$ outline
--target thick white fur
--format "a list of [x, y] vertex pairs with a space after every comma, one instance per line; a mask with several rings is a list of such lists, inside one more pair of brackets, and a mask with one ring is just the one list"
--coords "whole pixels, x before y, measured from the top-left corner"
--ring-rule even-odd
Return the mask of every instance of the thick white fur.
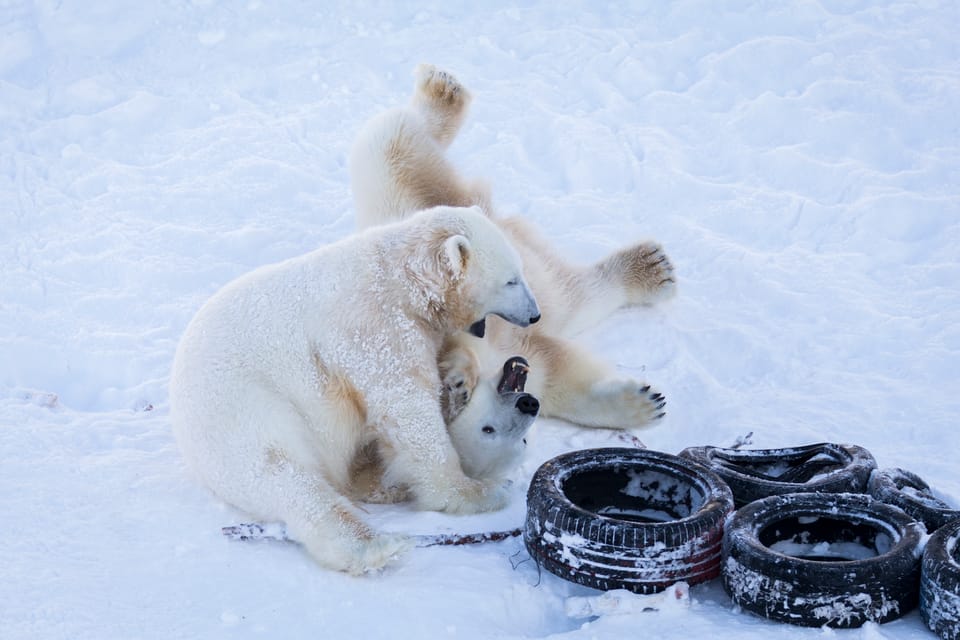
[[526, 413], [520, 410], [519, 402], [521, 393], [498, 390], [498, 378], [487, 378], [479, 381], [472, 389], [460, 388], [466, 397], [458, 402], [463, 406], [452, 408], [449, 401], [443, 403], [445, 416], [450, 410], [460, 412], [448, 422], [448, 431], [465, 473], [473, 478], [492, 479], [503, 477], [515, 469], [521, 460], [526, 448], [526, 435], [535, 418], [536, 413]]
[[415, 71], [414, 94], [409, 104], [380, 114], [367, 123], [357, 137], [349, 161], [358, 226], [363, 229], [399, 220], [426, 206], [478, 204], [503, 231], [523, 257], [526, 276], [543, 312], [540, 323], [522, 330], [493, 318], [488, 322], [486, 339], [480, 340], [460, 331], [450, 335], [441, 356], [441, 375], [476, 384], [478, 376], [497, 369], [509, 355], [524, 355], [532, 366], [526, 389], [541, 400], [541, 415], [557, 417], [585, 426], [627, 428], [645, 425], [663, 416], [664, 397], [642, 382], [617, 376], [610, 366], [569, 340], [577, 333], [596, 324], [622, 307], [652, 304], [673, 296], [676, 288], [671, 262], [658, 244], [646, 242], [622, 250], [595, 264], [584, 266], [570, 264], [529, 223], [517, 217], [503, 218], [494, 214], [488, 190], [479, 182], [463, 179], [444, 154], [461, 125], [471, 98], [469, 92], [449, 73], [421, 64]]
[[540, 312], [523, 279], [520, 259], [501, 233], [479, 210], [441, 207], [393, 224], [370, 229], [308, 254], [245, 274], [216, 293], [190, 322], [177, 348], [170, 385], [171, 419], [176, 439], [187, 463], [218, 496], [258, 519], [283, 522], [321, 565], [354, 573], [377, 568], [411, 544], [405, 536], [380, 534], [365, 526], [348, 498], [364, 491], [357, 486], [358, 459], [372, 451], [384, 486], [405, 487], [419, 508], [461, 513], [502, 508], [506, 498], [500, 485], [465, 476], [441, 415], [437, 361], [443, 339], [493, 312], [526, 323]]

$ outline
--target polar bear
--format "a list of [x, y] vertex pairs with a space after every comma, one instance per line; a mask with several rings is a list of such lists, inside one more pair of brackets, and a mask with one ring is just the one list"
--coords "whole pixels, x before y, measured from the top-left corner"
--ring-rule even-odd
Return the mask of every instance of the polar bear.
[[[469, 391], [462, 385], [445, 387], [440, 395], [441, 410], [453, 446], [459, 458], [461, 467], [466, 475], [477, 480], [492, 481], [506, 478], [520, 463], [527, 444], [526, 436], [539, 412], [539, 400], [523, 390], [530, 365], [521, 357], [515, 356], [505, 361], [501, 374], [481, 380]], [[358, 452], [353, 461], [350, 474], [351, 480], [349, 497], [357, 501], [372, 503], [393, 503], [412, 500], [408, 486], [389, 483], [384, 477], [384, 469], [379, 442], [374, 441]]]
[[506, 360], [498, 381], [494, 384], [494, 378], [487, 378], [469, 389], [463, 385], [445, 388], [441, 396], [441, 406], [452, 442], [460, 458], [462, 468], [468, 476], [479, 479], [494, 479], [504, 477], [519, 464], [526, 447], [526, 434], [539, 412], [540, 403], [536, 397], [524, 390], [529, 368], [527, 361], [518, 355]]
[[[617, 376], [611, 367], [569, 339], [621, 308], [656, 303], [674, 296], [676, 287], [672, 264], [658, 243], [648, 242], [625, 248], [591, 266], [570, 265], [545, 239], [545, 235], [518, 217], [498, 217], [493, 211], [489, 190], [484, 183], [463, 179], [444, 154], [461, 125], [472, 96], [452, 75], [427, 64], [415, 69], [414, 94], [409, 104], [377, 115], [364, 125], [353, 144], [349, 166], [358, 227], [363, 229], [401, 219], [422, 208], [435, 205], [480, 206], [503, 231], [523, 257], [527, 279], [544, 312], [542, 322], [522, 331], [492, 317], [485, 340], [460, 332], [449, 335], [440, 357], [441, 375], [446, 385], [475, 389], [481, 373], [496, 368], [506, 355], [521, 354], [531, 362], [528, 390], [541, 400], [541, 415], [563, 419], [583, 426], [627, 429], [646, 425], [664, 416], [665, 398], [644, 382]], [[483, 325], [473, 327], [475, 336], [482, 334]]]
[[501, 484], [467, 477], [446, 429], [439, 400], [438, 353], [445, 335], [477, 325], [490, 313], [523, 327], [539, 320], [539, 307], [524, 278], [520, 258], [498, 228], [477, 208], [437, 207], [397, 223], [367, 230], [297, 258], [254, 270], [222, 288], [198, 312], [186, 328], [175, 354], [170, 384], [171, 421], [176, 440], [189, 467], [221, 498], [259, 519], [285, 522], [289, 531], [321, 565], [355, 574], [380, 567], [410, 544], [408, 536], [376, 533], [359, 518], [351, 503], [351, 472], [357, 456], [375, 442], [386, 486], [405, 486], [420, 509], [467, 513], [498, 509], [505, 505], [506, 493]]

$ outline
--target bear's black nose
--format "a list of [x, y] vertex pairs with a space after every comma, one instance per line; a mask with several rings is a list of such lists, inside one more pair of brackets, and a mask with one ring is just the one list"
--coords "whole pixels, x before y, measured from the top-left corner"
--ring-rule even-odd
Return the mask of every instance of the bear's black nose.
[[534, 416], [538, 413], [540, 405], [536, 397], [527, 393], [523, 393], [518, 398], [515, 406], [523, 414]]
[[530, 324], [534, 324], [538, 322], [541, 318], [541, 314], [538, 314], [538, 315], [529, 319]]

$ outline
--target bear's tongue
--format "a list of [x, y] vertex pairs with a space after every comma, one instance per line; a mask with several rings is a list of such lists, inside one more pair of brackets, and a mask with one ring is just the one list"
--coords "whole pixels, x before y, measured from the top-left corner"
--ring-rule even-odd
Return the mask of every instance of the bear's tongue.
[[528, 362], [523, 358], [518, 355], [507, 360], [504, 365], [502, 377], [497, 389], [499, 393], [516, 392], [523, 392], [529, 368]]

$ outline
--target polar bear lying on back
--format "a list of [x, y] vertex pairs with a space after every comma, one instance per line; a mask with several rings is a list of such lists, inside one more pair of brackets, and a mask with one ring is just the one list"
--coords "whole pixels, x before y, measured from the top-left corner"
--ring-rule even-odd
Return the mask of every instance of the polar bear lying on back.
[[285, 522], [289, 531], [321, 565], [354, 573], [383, 566], [390, 557], [409, 546], [407, 537], [375, 533], [359, 519], [349, 499], [355, 457], [376, 442], [385, 485], [407, 487], [418, 508], [459, 513], [479, 512], [503, 507], [506, 495], [498, 484], [466, 477], [447, 432], [439, 401], [438, 352], [445, 335], [474, 326], [491, 313], [522, 327], [537, 321], [541, 312], [523, 277], [520, 258], [496, 227], [477, 209], [437, 207], [396, 224], [371, 229], [305, 255], [256, 270], [226, 285], [202, 307], [184, 332], [175, 357], [170, 385], [171, 421], [177, 441], [187, 463], [219, 497], [260, 519]]
[[[519, 217], [497, 217], [484, 183], [464, 178], [445, 155], [461, 126], [472, 96], [453, 75], [427, 64], [415, 69], [415, 88], [410, 103], [374, 116], [357, 135], [350, 157], [350, 173], [359, 229], [397, 221], [426, 206], [479, 204], [522, 255], [527, 279], [543, 311], [543, 321], [524, 331], [493, 318], [489, 324], [483, 341], [463, 331], [449, 335], [439, 363], [444, 384], [474, 389], [479, 379], [500, 366], [506, 356], [523, 355], [531, 365], [528, 390], [541, 401], [541, 414], [585, 426], [627, 429], [649, 425], [664, 416], [665, 397], [644, 382], [618, 376], [610, 365], [570, 339], [623, 307], [654, 304], [674, 296], [676, 288], [672, 264], [658, 243], [645, 242], [626, 247], [594, 264], [583, 266], [572, 264], [548, 242], [546, 235]], [[468, 407], [476, 402], [468, 395], [463, 404]]]

